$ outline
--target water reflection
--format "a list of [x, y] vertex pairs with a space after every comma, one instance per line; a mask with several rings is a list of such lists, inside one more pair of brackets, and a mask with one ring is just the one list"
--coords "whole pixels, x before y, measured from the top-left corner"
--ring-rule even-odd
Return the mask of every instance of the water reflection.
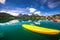
[[11, 21], [3, 23], [0, 23], [0, 25], [9, 25], [19, 22], [18, 20], [11, 20]]

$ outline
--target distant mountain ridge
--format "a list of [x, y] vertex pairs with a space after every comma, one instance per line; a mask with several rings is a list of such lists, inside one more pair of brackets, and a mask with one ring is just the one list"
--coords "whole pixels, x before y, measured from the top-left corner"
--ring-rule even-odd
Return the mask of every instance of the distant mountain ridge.
[[17, 16], [10, 15], [9, 13], [1, 12], [0, 13], [0, 23], [8, 22], [9, 21], [17, 19], [17, 20], [22, 21], [33, 20], [31, 21], [43, 20], [51, 20], [55, 21], [55, 19], [60, 21], [60, 14], [57, 14], [49, 16], [44, 16], [34, 15], [28, 16], [30, 15], [24, 15], [20, 14]]
[[15, 18], [15, 17], [7, 13], [1, 12], [0, 13], [0, 23], [4, 22], [8, 22], [8, 21], [16, 19]]

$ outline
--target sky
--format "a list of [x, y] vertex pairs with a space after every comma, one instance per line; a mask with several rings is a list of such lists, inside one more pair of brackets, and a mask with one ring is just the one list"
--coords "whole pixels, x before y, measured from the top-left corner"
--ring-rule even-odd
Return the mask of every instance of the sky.
[[31, 15], [32, 14], [45, 15], [46, 16], [47, 15], [60, 14], [60, 0], [0, 0], [0, 12], [6, 12], [12, 15], [17, 16], [19, 16], [17, 15], [21, 13], [22, 14], [26, 14]]

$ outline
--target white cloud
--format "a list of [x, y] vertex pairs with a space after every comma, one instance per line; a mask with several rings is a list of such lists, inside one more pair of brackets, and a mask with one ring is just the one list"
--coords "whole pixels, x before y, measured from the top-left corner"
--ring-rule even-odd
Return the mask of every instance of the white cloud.
[[40, 15], [41, 12], [40, 11], [36, 11], [34, 14]]
[[35, 12], [37, 10], [34, 8], [29, 8], [30, 13], [31, 12]]
[[4, 12], [9, 14], [13, 16], [18, 16], [19, 15], [16, 10], [1, 10], [0, 12]]
[[7, 13], [14, 16], [18, 16], [19, 14], [14, 12], [8, 11]]
[[48, 1], [46, 0], [40, 0], [44, 3]]
[[29, 9], [25, 8], [16, 8], [12, 10], [6, 9], [2, 9], [0, 12], [5, 12], [9, 14], [14, 16], [18, 16], [20, 14], [24, 14], [22, 15], [26, 14], [30, 16], [33, 14], [31, 13], [39, 15], [42, 13], [40, 11], [36, 11], [38, 10], [34, 8], [27, 8]]
[[6, 0], [0, 0], [1, 5], [2, 4], [5, 4]]
[[20, 14], [25, 14], [29, 13], [27, 9], [25, 8], [17, 8], [13, 9], [9, 10], [11, 9], [1, 9], [0, 12], [5, 12], [9, 14], [14, 16], [18, 16]]
[[33, 15], [29, 13], [28, 15], [30, 16]]
[[48, 7], [50, 8], [54, 8], [60, 5], [60, 2], [52, 2], [54, 3], [48, 2]]

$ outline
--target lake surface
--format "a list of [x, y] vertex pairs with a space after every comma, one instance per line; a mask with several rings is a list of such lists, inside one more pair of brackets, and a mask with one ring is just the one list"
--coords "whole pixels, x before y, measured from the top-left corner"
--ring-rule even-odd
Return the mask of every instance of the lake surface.
[[3, 23], [5, 24], [1, 23], [0, 24], [1, 24], [0, 27], [0, 40], [56, 40], [60, 39], [60, 34], [56, 35], [48, 35], [35, 33], [27, 30], [22, 27], [22, 24], [30, 24], [43, 27], [48, 28], [56, 29], [60, 30], [60, 22], [56, 22], [43, 20], [38, 23], [38, 22], [27, 21], [17, 22], [15, 20], [15, 23], [11, 23], [11, 21], [9, 25], [9, 23]]

